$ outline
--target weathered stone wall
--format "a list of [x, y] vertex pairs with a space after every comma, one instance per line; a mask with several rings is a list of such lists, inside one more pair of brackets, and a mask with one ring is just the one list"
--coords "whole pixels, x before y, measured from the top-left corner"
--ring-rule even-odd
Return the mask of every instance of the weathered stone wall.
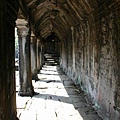
[[55, 42], [55, 49], [56, 53], [60, 54], [60, 42]]
[[[84, 21], [80, 22], [80, 24], [74, 27], [74, 28], [67, 37], [63, 40], [62, 44], [61, 55], [62, 59], [61, 60], [61, 65], [67, 74], [71, 77], [72, 77], [76, 84], [79, 84], [81, 87], [87, 94], [91, 99], [94, 104], [94, 106], [97, 110], [100, 115], [106, 120], [106, 119], [111, 120], [118, 120], [120, 119], [120, 115], [119, 111], [120, 107], [120, 80], [119, 82], [120, 74], [120, 2], [116, 2], [116, 3], [110, 5], [106, 3], [103, 4], [91, 13]], [[75, 62], [75, 69], [74, 67], [73, 62]], [[75, 57], [75, 59], [72, 58]]]
[[[14, 34], [15, 34], [14, 30], [15, 26], [15, 22], [17, 15], [17, 9], [12, 7], [11, 4], [6, 1], [0, 1], [0, 57], [1, 55], [0, 60], [0, 120], [16, 120], [16, 97], [15, 80], [15, 60], [15, 54], [14, 56], [15, 50], [15, 39]], [[15, 6], [18, 7], [16, 2], [13, 3], [17, 5]]]
[[67, 57], [68, 53], [68, 49], [67, 51], [68, 44], [67, 46], [67, 40], [64, 39], [61, 43], [61, 47], [60, 56], [61, 56], [60, 60], [60, 64], [65, 72], [67, 72], [68, 66], [68, 55]]

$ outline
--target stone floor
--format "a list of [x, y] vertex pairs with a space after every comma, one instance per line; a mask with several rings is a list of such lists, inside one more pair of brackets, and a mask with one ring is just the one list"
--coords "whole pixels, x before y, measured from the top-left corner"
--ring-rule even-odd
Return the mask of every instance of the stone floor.
[[19, 119], [20, 120], [102, 120], [97, 114], [94, 110], [89, 103], [86, 102], [84, 93], [79, 90], [77, 86], [75, 86], [72, 80], [66, 76], [59, 66], [44, 66], [43, 68], [38, 75], [38, 78], [41, 79], [35, 82], [33, 79], [33, 84], [35, 92], [37, 93], [35, 96], [31, 97], [22, 97], [18, 96], [17, 92], [19, 87], [18, 84], [19, 74], [20, 73], [16, 72], [16, 80], [17, 78], [16, 85], [16, 91], [17, 111], [17, 115]]

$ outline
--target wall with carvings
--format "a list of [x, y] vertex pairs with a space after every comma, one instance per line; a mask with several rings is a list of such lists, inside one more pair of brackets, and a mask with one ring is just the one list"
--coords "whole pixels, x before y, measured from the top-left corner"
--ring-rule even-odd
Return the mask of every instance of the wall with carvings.
[[81, 23], [76, 26], [75, 26], [62, 42], [61, 57], [62, 57], [61, 61], [61, 65], [66, 73], [68, 74], [68, 76], [72, 77], [76, 84], [79, 84], [80, 86], [86, 93], [91, 99], [94, 105], [94, 106], [98, 112], [104, 119], [115, 120], [119, 120], [120, 118], [120, 111], [119, 113], [120, 107], [120, 61], [120, 3], [116, 1], [116, 3], [108, 6], [104, 4], [92, 12], [85, 20], [80, 22]]

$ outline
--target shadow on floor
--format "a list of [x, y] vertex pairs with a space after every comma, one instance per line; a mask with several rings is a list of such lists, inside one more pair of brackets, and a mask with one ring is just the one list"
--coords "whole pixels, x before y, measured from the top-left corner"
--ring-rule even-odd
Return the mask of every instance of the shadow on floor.
[[[42, 70], [42, 74], [41, 72], [38, 76], [40, 76], [39, 81], [36, 81], [41, 85], [40, 89], [42, 89], [41, 93], [36, 94], [33, 98], [36, 98], [45, 100], [46, 102], [48, 101], [50, 102], [51, 100], [51, 104], [53, 108], [57, 109], [54, 105], [56, 101], [58, 105], [59, 103], [61, 107], [62, 105], [63, 112], [65, 112], [66, 114], [65, 110], [70, 111], [68, 113], [71, 117], [70, 120], [73, 118], [73, 120], [75, 119], [74, 116], [76, 116], [76, 112], [79, 113], [80, 118], [76, 120], [102, 120], [98, 115], [96, 111], [92, 108], [92, 105], [86, 102], [84, 93], [78, 88], [71, 79], [66, 76], [64, 72], [59, 68], [61, 67], [56, 67], [56, 71], [54, 68], [54, 70], [50, 70], [50, 69], [50, 65], [48, 70], [47, 71], [47, 67]], [[56, 116], [59, 116], [59, 113], [62, 110], [57, 110], [60, 111], [58, 112], [56, 112]], [[50, 93], [50, 87], [52, 91], [53, 89], [52, 93]], [[42, 87], [42, 83], [46, 83], [43, 85]], [[51, 73], [49, 74], [46, 73], [49, 72]], [[54, 72], [51, 72], [49, 71], [54, 71]], [[55, 74], [53, 73], [55, 72], [57, 74]], [[58, 68], [58, 73], [57, 71]], [[51, 94], [47, 94], [48, 93], [49, 93]], [[71, 110], [71, 113], [69, 113], [70, 112]], [[75, 114], [74, 112], [75, 110]], [[52, 69], [52, 66], [51, 68]], [[47, 91], [49, 92], [46, 92]]]

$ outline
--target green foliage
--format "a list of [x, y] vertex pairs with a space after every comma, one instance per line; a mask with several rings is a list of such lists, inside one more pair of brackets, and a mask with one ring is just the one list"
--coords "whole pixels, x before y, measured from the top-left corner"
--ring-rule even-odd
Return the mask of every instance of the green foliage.
[[15, 37], [15, 49], [18, 49], [18, 39], [19, 38]]
[[15, 27], [15, 48], [17, 51], [19, 46], [18, 43], [18, 38], [17, 33], [17, 29]]

